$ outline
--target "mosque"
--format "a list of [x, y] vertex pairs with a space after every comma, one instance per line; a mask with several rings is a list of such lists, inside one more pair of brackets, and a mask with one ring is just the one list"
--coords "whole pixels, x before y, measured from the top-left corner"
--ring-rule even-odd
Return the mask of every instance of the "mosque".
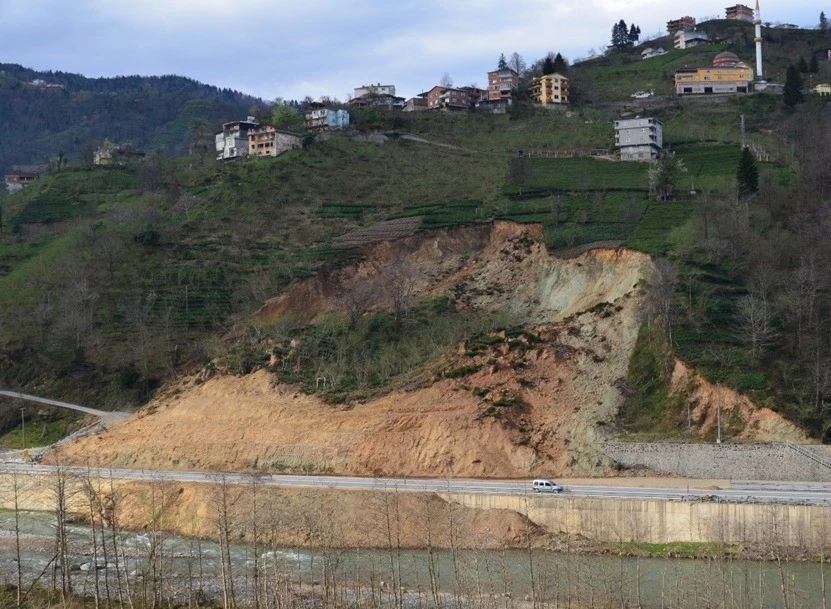
[[687, 67], [681, 68], [675, 72], [675, 86], [677, 95], [724, 94], [748, 93], [754, 89], [754, 84], [763, 85], [762, 55], [761, 18], [759, 0], [756, 1], [754, 25], [755, 29], [756, 64], [756, 73], [734, 53], [728, 52], [722, 52], [714, 58], [712, 66], [693, 68]]

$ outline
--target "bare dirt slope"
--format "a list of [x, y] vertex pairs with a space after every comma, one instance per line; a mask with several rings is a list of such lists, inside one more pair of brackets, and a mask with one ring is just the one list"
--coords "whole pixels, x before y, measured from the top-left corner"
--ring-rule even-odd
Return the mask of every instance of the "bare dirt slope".
[[621, 249], [592, 250], [569, 260], [552, 257], [538, 241], [540, 228], [507, 223], [451, 229], [365, 247], [363, 261], [299, 283], [264, 305], [257, 315], [266, 323], [289, 316], [310, 322], [323, 313], [352, 314], [395, 306], [396, 290], [407, 288], [398, 298], [450, 297], [460, 309], [508, 311], [525, 326], [525, 332], [495, 335], [476, 348], [461, 346], [433, 368], [444, 371], [392, 391], [386, 395], [347, 407], [327, 405], [321, 398], [278, 383], [265, 369], [243, 377], [224, 375], [192, 377], [167, 388], [148, 406], [124, 424], [57, 450], [51, 459], [115, 466], [325, 472], [365, 475], [524, 477], [532, 475], [598, 475], [611, 465], [599, 446], [608, 438], [624, 398], [618, 388], [625, 375], [641, 321], [641, 288], [653, 268], [647, 255]]

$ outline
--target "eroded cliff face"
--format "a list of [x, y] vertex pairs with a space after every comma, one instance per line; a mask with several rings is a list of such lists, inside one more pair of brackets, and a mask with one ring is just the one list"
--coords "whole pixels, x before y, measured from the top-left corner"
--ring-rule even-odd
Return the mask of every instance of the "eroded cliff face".
[[[150, 405], [122, 425], [59, 449], [51, 458], [69, 462], [138, 467], [327, 472], [339, 474], [513, 478], [521, 476], [602, 475], [612, 465], [600, 447], [611, 434], [624, 397], [618, 388], [626, 373], [642, 319], [641, 289], [653, 268], [648, 255], [622, 249], [591, 250], [570, 259], [553, 257], [539, 241], [539, 227], [499, 222], [488, 225], [442, 230], [365, 247], [362, 261], [296, 284], [268, 302], [255, 314], [265, 323], [288, 317], [308, 323], [325, 313], [347, 315], [396, 307], [395, 291], [405, 289], [408, 300], [447, 296], [458, 309], [476, 311], [505, 310], [523, 325], [524, 332], [496, 334], [475, 348], [463, 344], [434, 364], [420, 382], [361, 403], [335, 407], [292, 386], [278, 383], [266, 369], [241, 377], [226, 375], [190, 377], [166, 388]], [[460, 376], [447, 372], [460, 369], [467, 371]]]

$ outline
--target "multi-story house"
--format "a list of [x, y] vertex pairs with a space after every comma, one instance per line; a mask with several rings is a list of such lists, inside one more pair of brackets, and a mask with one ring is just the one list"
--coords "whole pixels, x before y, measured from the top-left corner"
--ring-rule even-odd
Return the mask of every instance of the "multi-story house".
[[817, 94], [821, 96], [831, 96], [831, 84], [825, 83], [820, 83], [815, 86], [813, 90]]
[[279, 129], [269, 125], [265, 125], [248, 131], [248, 148], [250, 156], [269, 157], [274, 157], [278, 156], [284, 152], [300, 147], [301, 143], [301, 134], [291, 131]]
[[468, 92], [452, 87], [438, 85], [427, 91], [427, 108], [431, 110], [436, 110], [440, 109], [453, 111], [454, 110], [466, 110], [470, 108], [470, 100]]
[[8, 192], [15, 192], [26, 187], [36, 180], [43, 171], [43, 167], [34, 165], [17, 165], [12, 167], [11, 171], [5, 175], [5, 184]]
[[530, 89], [530, 95], [536, 102], [542, 105], [556, 104], [565, 105], [569, 104], [569, 79], [558, 73], [545, 75], [533, 79]]
[[368, 107], [392, 110], [397, 109], [403, 109], [405, 105], [405, 98], [383, 93], [367, 93], [365, 95], [351, 99], [347, 104], [351, 107], [363, 108]]
[[379, 84], [362, 85], [361, 87], [354, 88], [353, 98], [358, 98], [363, 97], [369, 94], [396, 96], [396, 90], [395, 85], [383, 85]]
[[348, 127], [350, 123], [350, 117], [348, 111], [344, 109], [337, 109], [331, 108], [320, 107], [308, 109], [305, 113], [305, 129], [316, 131], [335, 129], [342, 129]]
[[725, 8], [726, 14], [726, 19], [732, 19], [739, 20], [751, 23], [754, 21], [754, 10], [750, 7], [739, 4]]
[[259, 124], [254, 117], [250, 116], [244, 121], [233, 121], [223, 124], [223, 128], [222, 132], [216, 134], [215, 141], [217, 156], [217, 160], [223, 160], [242, 157], [248, 155], [248, 132], [253, 129], [257, 128]]
[[654, 118], [633, 118], [635, 119], [619, 120], [614, 122], [615, 134], [615, 145], [619, 148], [622, 161], [649, 161], [658, 158], [663, 145], [662, 136], [662, 123]]
[[674, 48], [679, 49], [685, 49], [709, 43], [709, 38], [706, 32], [698, 31], [693, 30], [693, 31], [680, 30], [675, 35]]
[[716, 94], [728, 94], [747, 93], [753, 90], [754, 73], [752, 69], [734, 54], [729, 52], [722, 52], [716, 56], [711, 67], [703, 67], [697, 68], [687, 67], [681, 68], [675, 72], [675, 86], [677, 95]]
[[672, 35], [680, 31], [690, 31], [695, 29], [696, 25], [696, 19], [690, 16], [685, 16], [678, 19], [668, 21], [666, 25], [668, 33]]
[[505, 100], [511, 100], [517, 88], [519, 81], [519, 76], [517, 72], [510, 68], [506, 67], [495, 71], [488, 72], [487, 76], [488, 80], [488, 100], [492, 101]]
[[469, 107], [472, 108], [476, 106], [482, 99], [487, 99], [488, 91], [484, 89], [481, 89], [475, 86], [464, 86], [459, 88], [459, 90], [466, 92], [468, 96], [469, 103]]

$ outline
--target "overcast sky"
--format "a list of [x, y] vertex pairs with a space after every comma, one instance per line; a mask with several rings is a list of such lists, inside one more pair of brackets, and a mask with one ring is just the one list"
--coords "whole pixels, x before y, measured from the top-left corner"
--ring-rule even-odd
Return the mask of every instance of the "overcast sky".
[[[396, 84], [398, 95], [409, 97], [438, 83], [446, 72], [456, 85], [485, 84], [485, 73], [494, 68], [500, 53], [519, 52], [529, 64], [553, 50], [572, 61], [608, 44], [613, 24], [620, 19], [640, 25], [643, 37], [664, 32], [666, 20], [688, 14], [697, 18], [723, 15], [727, 0], [485, 0], [49, 0], [0, 0], [0, 61], [43, 70], [58, 70], [96, 76], [177, 74], [222, 87], [228, 87], [268, 99], [330, 96], [345, 100], [357, 85], [373, 83]], [[831, 17], [831, 0], [826, 8], [821, 0], [762, 0], [762, 20], [814, 27], [822, 9]]]

